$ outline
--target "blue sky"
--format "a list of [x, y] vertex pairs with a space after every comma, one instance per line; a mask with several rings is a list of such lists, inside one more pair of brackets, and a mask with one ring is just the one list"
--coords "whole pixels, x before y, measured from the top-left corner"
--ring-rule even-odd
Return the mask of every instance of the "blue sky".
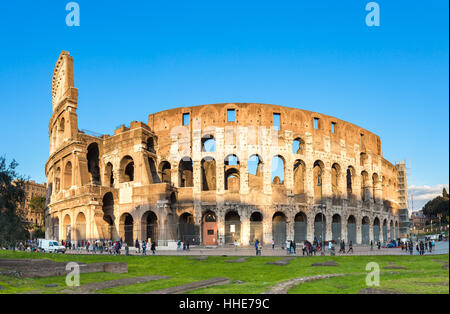
[[409, 182], [418, 198], [423, 191], [438, 190], [449, 183], [449, 143], [448, 1], [377, 1], [380, 7], [380, 27], [368, 27], [365, 23], [367, 1], [357, 0], [325, 1], [199, 1], [77, 1], [80, 7], [80, 27], [67, 27], [65, 23], [67, 0], [52, 1], [2, 1], [0, 8], [0, 154], [20, 162], [19, 171], [37, 181], [45, 181], [44, 165], [49, 153], [48, 122], [51, 115], [51, 78], [54, 65], [61, 50], [69, 51], [74, 58], [75, 83], [79, 91], [79, 128], [111, 134], [116, 126], [135, 120], [147, 121], [147, 114], [175, 107], [227, 102], [258, 102], [285, 105], [328, 114], [364, 127], [381, 137], [384, 157], [392, 162], [406, 159], [410, 164]]

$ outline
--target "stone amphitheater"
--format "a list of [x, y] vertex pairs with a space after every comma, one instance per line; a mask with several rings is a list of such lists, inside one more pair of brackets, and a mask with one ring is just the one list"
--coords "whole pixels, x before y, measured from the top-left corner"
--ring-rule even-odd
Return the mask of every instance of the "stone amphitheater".
[[45, 169], [48, 185], [48, 207], [46, 213], [46, 238], [75, 241], [99, 239], [123, 240], [132, 246], [137, 239], [151, 241], [162, 247], [168, 247], [179, 240], [195, 245], [214, 246], [230, 245], [236, 241], [245, 247], [257, 239], [265, 244], [280, 244], [288, 240], [302, 241], [331, 240], [367, 244], [371, 241], [386, 241], [399, 238], [399, 211], [406, 206], [399, 196], [399, 182], [405, 183], [405, 172], [383, 158], [380, 137], [358, 126], [327, 115], [283, 106], [254, 103], [227, 103], [178, 108], [150, 114], [146, 122], [133, 121], [116, 129], [112, 135], [102, 135], [78, 129], [77, 114], [78, 91], [74, 86], [73, 58], [64, 50], [59, 57], [53, 73], [52, 92], [53, 112], [49, 123], [50, 153]]

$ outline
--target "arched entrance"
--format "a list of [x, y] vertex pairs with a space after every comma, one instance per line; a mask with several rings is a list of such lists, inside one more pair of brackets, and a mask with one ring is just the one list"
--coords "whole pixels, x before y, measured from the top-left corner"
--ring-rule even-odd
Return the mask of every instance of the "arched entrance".
[[261, 243], [263, 243], [263, 218], [261, 213], [259, 212], [253, 212], [251, 216], [250, 217], [250, 236], [249, 240], [250, 244], [254, 243], [256, 239], [257, 240]]
[[104, 195], [103, 200], [103, 204], [102, 208], [103, 212], [103, 223], [101, 227], [101, 230], [99, 230], [100, 237], [103, 239], [113, 239], [114, 219], [115, 221], [114, 212], [114, 200], [113, 195], [110, 191]]
[[305, 241], [307, 238], [307, 219], [306, 215], [302, 212], [298, 212], [300, 213], [297, 213], [294, 219], [294, 240], [297, 244], [298, 243]]
[[239, 244], [240, 240], [240, 232], [241, 226], [240, 217], [238, 213], [234, 211], [229, 211], [225, 216], [225, 244], [229, 244], [234, 243], [235, 239]]
[[77, 216], [76, 221], [76, 240], [79, 241], [86, 241], [86, 219], [84, 213], [80, 212]]
[[341, 217], [339, 214], [335, 214], [332, 218], [332, 240], [336, 242], [336, 243], [340, 243], [342, 239], [342, 234], [341, 236], [342, 228], [341, 221]]
[[189, 213], [184, 213], [180, 216], [179, 221], [179, 240], [185, 243], [194, 244], [198, 244], [198, 240], [197, 242], [198, 236], [196, 230], [194, 219], [193, 215]]
[[386, 242], [388, 241], [387, 236], [387, 221], [386, 218], [383, 222], [382, 232], [383, 234], [383, 241]]
[[374, 219], [373, 230], [373, 238], [374, 243], [377, 243], [380, 239], [380, 220], [377, 218]]
[[156, 214], [152, 211], [146, 211], [142, 217], [142, 225], [143, 223], [142, 229], [145, 233], [144, 236], [146, 241], [157, 243], [158, 239], [158, 219]]
[[67, 241], [71, 241], [71, 219], [69, 215], [68, 214], [64, 216], [63, 226], [64, 224], [63, 231], [64, 232], [63, 239], [65, 239]]
[[318, 213], [315, 217], [314, 224], [314, 235], [315, 241], [318, 241], [318, 243], [322, 243], [322, 240], [325, 241], [326, 233], [326, 218], [322, 213]]
[[287, 237], [286, 232], [286, 217], [284, 213], [280, 212], [276, 212], [273, 216], [272, 223], [272, 235], [275, 245], [282, 245], [284, 246]]
[[121, 217], [120, 222], [121, 232], [120, 232], [122, 240], [130, 246], [133, 246], [133, 229], [134, 221], [132, 216], [128, 213], [124, 213]]
[[365, 245], [369, 245], [370, 243], [370, 221], [368, 217], [366, 215], [362, 220], [362, 225], [361, 229], [362, 233], [362, 244]]
[[202, 221], [202, 232], [203, 244], [206, 245], [217, 245], [217, 219], [215, 213], [211, 211], [207, 211], [203, 216]]
[[348, 240], [347, 238], [347, 243], [350, 243], [351, 240], [353, 244], [356, 244], [356, 220], [354, 216], [352, 215], [350, 215], [347, 222], [347, 234]]

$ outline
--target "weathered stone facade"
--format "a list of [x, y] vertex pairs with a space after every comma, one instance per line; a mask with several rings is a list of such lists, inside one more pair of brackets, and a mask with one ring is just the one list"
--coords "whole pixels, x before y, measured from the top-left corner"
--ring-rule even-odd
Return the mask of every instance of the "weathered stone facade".
[[77, 119], [77, 90], [74, 86], [72, 60], [67, 52], [62, 52], [56, 65], [53, 78], [53, 114], [49, 122], [50, 155], [45, 168], [48, 183], [51, 188], [47, 225], [50, 237], [75, 240], [104, 238], [123, 239], [131, 244], [136, 239], [152, 238], [161, 245], [180, 239], [196, 244], [212, 245], [230, 243], [236, 240], [246, 246], [257, 238], [265, 243], [280, 243], [290, 238], [297, 241], [322, 239], [322, 224], [325, 240], [343, 239], [361, 243], [398, 238], [398, 176], [396, 167], [382, 157], [380, 138], [367, 130], [330, 116], [298, 109], [274, 105], [247, 103], [225, 103], [173, 109], [149, 115], [148, 123], [134, 121], [115, 130], [113, 135], [94, 136], [78, 130]]

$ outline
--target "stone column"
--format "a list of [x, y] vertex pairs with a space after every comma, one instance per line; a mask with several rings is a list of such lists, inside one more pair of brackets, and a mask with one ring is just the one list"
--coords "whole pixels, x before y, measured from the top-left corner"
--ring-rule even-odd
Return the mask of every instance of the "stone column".
[[218, 240], [218, 244], [219, 246], [223, 246], [225, 242], [225, 223], [224, 219], [225, 219], [224, 215], [221, 210], [216, 212], [217, 220], [217, 226]]
[[202, 190], [202, 181], [201, 177], [202, 173], [201, 168], [201, 161], [197, 160], [198, 161], [193, 161], [193, 194], [200, 194]]
[[250, 228], [250, 221], [248, 217], [241, 216], [240, 218], [241, 224], [241, 238], [240, 236], [241, 243], [239, 244], [247, 246], [249, 244]]
[[314, 222], [315, 216], [314, 212], [310, 212], [307, 217], [307, 240], [312, 243], [314, 240]]
[[325, 217], [326, 217], [325, 223], [326, 223], [325, 235], [325, 239], [323, 240], [327, 241], [332, 239], [332, 217], [331, 213], [327, 213]]
[[264, 215], [263, 222], [263, 244], [266, 245], [271, 245], [272, 243], [273, 238], [272, 231], [272, 216]]
[[346, 244], [348, 241], [347, 224], [347, 218], [346, 216], [342, 216], [341, 219], [341, 240], [343, 239], [345, 242]]
[[362, 217], [360, 217], [359, 215], [355, 217], [356, 221], [356, 240], [357, 244], [361, 244], [362, 242]]

